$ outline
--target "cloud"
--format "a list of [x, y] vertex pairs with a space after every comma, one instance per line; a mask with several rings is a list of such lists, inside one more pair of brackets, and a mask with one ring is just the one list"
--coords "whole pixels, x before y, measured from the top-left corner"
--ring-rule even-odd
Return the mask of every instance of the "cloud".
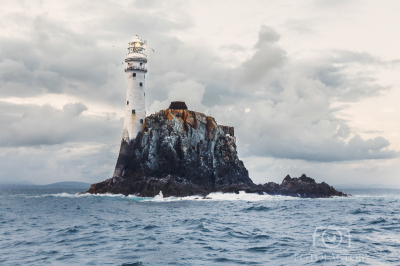
[[0, 121], [3, 129], [0, 133], [1, 146], [10, 147], [52, 145], [61, 144], [69, 142], [98, 142], [102, 143], [107, 142], [120, 136], [120, 132], [122, 128], [122, 121], [116, 120], [108, 120], [104, 117], [92, 117], [81, 114], [88, 109], [83, 103], [71, 103], [64, 105], [62, 110], [56, 109], [49, 105], [40, 106], [30, 105], [21, 105], [6, 103], [1, 103], [0, 107], [3, 113], [0, 117]]
[[160, 110], [168, 108], [172, 101], [181, 101], [185, 102], [189, 109], [203, 112], [207, 109], [201, 103], [205, 89], [203, 85], [191, 80], [192, 81], [178, 82], [174, 83], [168, 86], [169, 91], [168, 92], [168, 98], [162, 102], [158, 101], [154, 101], [150, 108], [151, 113], [157, 112]]
[[88, 110], [87, 106], [86, 106], [82, 103], [69, 103], [63, 106], [63, 110], [71, 116], [78, 116], [84, 111]]
[[81, 143], [77, 143], [57, 144], [49, 146], [19, 147], [3, 147], [0, 153], [0, 183], [13, 181], [28, 180], [36, 184], [47, 184], [66, 180], [92, 183], [107, 179], [112, 175], [119, 149], [117, 142], [112, 142], [108, 144], [90, 143]]
[[[243, 156], [270, 156], [278, 158], [300, 159], [312, 161], [337, 161], [391, 158], [398, 156], [396, 152], [388, 150], [389, 143], [382, 139], [358, 140], [345, 121], [335, 117], [335, 111], [329, 107], [334, 101], [356, 101], [363, 97], [370, 97], [388, 89], [375, 83], [375, 79], [367, 74], [353, 74], [344, 63], [373, 64], [380, 62], [365, 54], [357, 56], [352, 53], [329, 51], [321, 56], [304, 60], [288, 58], [287, 53], [278, 43], [280, 36], [273, 28], [261, 26], [253, 55], [241, 64], [233, 68], [217, 63], [218, 55], [203, 46], [187, 45], [176, 38], [161, 34], [153, 39], [155, 45], [162, 43], [155, 53], [149, 53], [149, 72], [146, 76], [146, 100], [152, 112], [167, 108], [172, 100], [184, 100], [190, 109], [210, 113], [224, 124], [235, 126], [239, 141], [239, 150]], [[109, 130], [97, 120], [82, 114], [87, 109], [83, 103], [65, 105], [63, 110], [56, 110], [49, 106], [31, 108], [21, 117], [6, 126], [4, 138], [10, 141], [10, 145], [51, 145], [76, 141], [91, 141], [90, 128], [97, 128], [96, 140], [101, 140], [111, 130], [118, 131], [117, 127]], [[83, 65], [93, 65], [95, 69], [85, 70], [77, 57], [85, 51], [90, 55], [90, 49], [82, 45], [82, 50], [76, 54], [72, 60], [65, 61], [51, 67], [60, 77], [77, 86], [63, 87], [63, 91], [80, 95], [99, 101], [112, 100], [116, 104], [122, 101], [124, 84], [121, 78], [122, 67], [117, 65], [100, 65], [91, 59]], [[51, 83], [53, 75], [47, 74], [47, 81], [46, 85]], [[20, 67], [24, 66], [9, 60], [7, 62]], [[33, 128], [29, 134], [24, 132], [24, 128]], [[371, 148], [372, 143], [378, 148]]]
[[343, 184], [356, 183], [365, 185], [370, 184], [385, 184], [393, 187], [399, 185], [397, 172], [398, 174], [400, 158], [385, 160], [369, 160], [342, 162], [326, 162], [283, 159], [278, 158], [253, 156], [244, 158], [244, 163], [251, 174], [252, 180], [256, 183], [277, 182], [279, 184], [288, 173], [293, 177], [299, 177], [304, 173], [313, 178], [318, 182], [325, 182], [335, 187], [339, 184]]
[[238, 107], [236, 106], [229, 111], [222, 108], [212, 108], [211, 112], [217, 114], [217, 120], [227, 124], [235, 126], [235, 134], [238, 139], [239, 150], [242, 156], [256, 156], [326, 162], [394, 158], [399, 156], [398, 152], [389, 149], [390, 142], [381, 137], [364, 140], [358, 135], [351, 136], [351, 131], [344, 121], [337, 119], [330, 114], [328, 108], [315, 110], [309, 105], [310, 101], [302, 100], [293, 106], [282, 104], [276, 105], [270, 102], [249, 104]]
[[235, 52], [240, 51], [245, 51], [247, 48], [245, 46], [238, 44], [234, 43], [234, 44], [227, 45], [223, 45], [219, 47], [219, 50], [227, 50]]
[[280, 39], [280, 35], [273, 29], [264, 25], [262, 25], [260, 30], [259, 32], [258, 41], [255, 47], [259, 49], [262, 49], [264, 45], [269, 44], [275, 43]]
[[255, 47], [254, 55], [237, 67], [231, 67], [215, 64], [216, 55], [195, 46], [188, 46], [174, 39], [151, 62], [156, 69], [151, 78], [150, 85], [146, 88], [153, 100], [149, 111], [153, 112], [168, 107], [171, 101], [182, 100], [189, 102], [188, 107], [199, 111], [203, 110], [215, 116], [220, 123], [234, 126], [238, 139], [240, 156], [257, 156], [327, 162], [393, 158], [398, 156], [397, 152], [389, 149], [390, 143], [383, 138], [363, 140], [344, 120], [337, 117], [335, 113], [341, 109], [331, 107], [333, 103], [358, 101], [363, 98], [376, 96], [390, 88], [378, 84], [372, 74], [354, 71], [359, 65], [381, 65], [381, 61], [365, 53], [359, 54], [353, 52], [333, 51], [322, 52], [313, 57], [300, 60], [288, 57], [286, 51], [279, 46], [279, 34], [271, 28], [262, 26]]
[[[26, 97], [38, 97], [48, 94], [71, 95], [80, 100], [67, 103], [60, 109], [47, 105], [31, 105], [0, 102], [0, 141], [4, 170], [0, 176], [10, 175], [17, 168], [21, 160], [26, 160], [26, 169], [20, 173], [48, 177], [60, 170], [66, 181], [75, 175], [94, 179], [97, 169], [104, 169], [99, 175], [112, 172], [122, 132], [123, 120], [107, 114], [110, 106], [123, 112], [126, 86], [123, 59], [127, 43], [136, 33], [149, 41], [149, 60], [146, 78], [146, 101], [147, 111], [155, 112], [168, 107], [171, 101], [182, 100], [192, 109], [213, 115], [219, 123], [234, 126], [241, 158], [252, 158], [294, 161], [300, 160], [312, 163], [366, 161], [397, 157], [398, 153], [392, 150], [389, 141], [375, 134], [373, 138], [363, 140], [347, 121], [338, 117], [337, 112], [348, 107], [342, 103], [357, 102], [364, 98], [377, 97], [391, 88], [379, 82], [375, 73], [379, 67], [395, 66], [397, 60], [386, 61], [369, 53], [339, 49], [314, 51], [310, 56], [300, 58], [281, 45], [280, 38], [285, 44], [285, 32], [279, 27], [262, 25], [258, 28], [248, 28], [247, 32], [259, 32], [253, 46], [239, 40], [245, 36], [234, 37], [237, 43], [227, 42], [214, 48], [206, 42], [189, 41], [198, 20], [190, 17], [185, 9], [190, 4], [178, 1], [129, 1], [119, 3], [101, 0], [94, 3], [74, 1], [51, 7], [43, 3], [35, 8], [27, 8], [33, 3], [3, 5], [2, 33], [0, 33], [0, 98], [16, 97], [22, 99]], [[297, 27], [302, 32], [319, 33], [315, 26], [319, 19], [290, 17], [292, 24], [283, 22], [284, 27]], [[100, 116], [90, 116], [90, 102], [106, 108]], [[337, 8], [346, 3], [316, 1], [319, 10], [332, 6]], [[329, 21], [337, 20], [336, 14], [329, 12]], [[220, 53], [232, 54], [232, 59], [227, 59]]]
[[[184, 14], [172, 14], [168, 16], [162, 11], [161, 6], [166, 9], [173, 8], [179, 9], [179, 4], [156, 1], [145, 5], [140, 2], [133, 8], [128, 8], [124, 5], [107, 1], [98, 1], [95, 5], [73, 2], [68, 11], [62, 10], [53, 10], [53, 12], [39, 12], [35, 9], [30, 12], [17, 12], [6, 14], [8, 23], [4, 25], [4, 30], [0, 37], [1, 46], [0, 53], [0, 84], [1, 88], [0, 97], [28, 97], [37, 96], [49, 93], [63, 93], [76, 95], [88, 99], [106, 102], [115, 106], [124, 101], [124, 93], [115, 92], [114, 88], [124, 87], [124, 80], [118, 78], [124, 69], [123, 60], [124, 54], [128, 41], [136, 34], [146, 32], [146, 37], [154, 39], [150, 44], [156, 51], [160, 47], [164, 47], [163, 36], [174, 30], [184, 29], [191, 26], [190, 18]], [[82, 12], [81, 8], [88, 9], [93, 16], [88, 16], [88, 12]], [[19, 10], [21, 6], [9, 7], [8, 9]], [[70, 17], [68, 12], [73, 12], [74, 16]], [[132, 1], [126, 5], [133, 5]], [[81, 23], [82, 19], [87, 23]]]
[[244, 77], [244, 81], [253, 83], [258, 81], [267, 75], [270, 70], [279, 68], [283, 65], [286, 59], [286, 52], [274, 44], [279, 40], [280, 36], [277, 32], [270, 28], [265, 26], [262, 26], [258, 37], [258, 41], [255, 46], [256, 50], [254, 54], [249, 60], [245, 61], [242, 65], [243, 70], [239, 71], [243, 73]]

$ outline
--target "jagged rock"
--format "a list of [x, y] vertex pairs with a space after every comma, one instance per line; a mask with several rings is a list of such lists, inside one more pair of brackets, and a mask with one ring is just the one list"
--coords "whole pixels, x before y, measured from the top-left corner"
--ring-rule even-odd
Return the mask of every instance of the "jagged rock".
[[280, 185], [272, 182], [267, 183], [263, 185], [247, 184], [239, 184], [241, 185], [234, 184], [221, 189], [222, 192], [228, 192], [239, 193], [239, 191], [244, 191], [248, 193], [268, 194], [273, 195], [281, 195], [297, 197], [308, 198], [325, 198], [335, 196], [347, 196], [347, 194], [338, 191], [324, 182], [320, 183], [316, 183], [315, 180], [303, 174], [300, 178], [291, 178], [288, 174], [284, 179]]
[[113, 178], [91, 186], [90, 193], [109, 193], [136, 194], [142, 196], [153, 196], [162, 191], [164, 196], [179, 196], [199, 194], [207, 194], [212, 191], [216, 191], [225, 186], [233, 184], [252, 183], [244, 164], [238, 157], [236, 147], [236, 139], [233, 133], [233, 128], [225, 126], [219, 126], [213, 118], [201, 113], [182, 109], [166, 109], [151, 115], [146, 118], [143, 132], [139, 133], [136, 139], [129, 143], [123, 140], [121, 144], [120, 153]]
[[[168, 108], [147, 117], [145, 123], [143, 131], [139, 133], [135, 139], [129, 142], [122, 140], [119, 156], [113, 177], [102, 182], [92, 185], [88, 191], [90, 193], [109, 193], [150, 197], [157, 195], [162, 191], [165, 197], [171, 196], [206, 195], [213, 191], [232, 192], [237, 193], [242, 190], [247, 192], [263, 194], [263, 193], [307, 197], [325, 197], [346, 195], [324, 183], [318, 184], [312, 179], [303, 175], [299, 178], [292, 178], [288, 175], [280, 185], [271, 182], [263, 185], [257, 185], [252, 182], [243, 163], [238, 157], [236, 147], [236, 140], [233, 127], [218, 125], [214, 118], [201, 113], [182, 109], [172, 109]], [[170, 105], [182, 108], [182, 105]]]

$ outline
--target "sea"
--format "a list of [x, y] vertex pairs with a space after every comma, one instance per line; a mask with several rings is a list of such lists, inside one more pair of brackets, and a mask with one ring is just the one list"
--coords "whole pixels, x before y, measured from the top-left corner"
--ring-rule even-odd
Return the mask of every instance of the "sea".
[[233, 194], [212, 193], [206, 198], [198, 196], [179, 198], [158, 196], [151, 198], [116, 195], [95, 195], [79, 194], [80, 190], [1, 189], [0, 194], [0, 265], [191, 265], [400, 265], [400, 190], [378, 189], [342, 190], [353, 196], [316, 199], [239, 193]]

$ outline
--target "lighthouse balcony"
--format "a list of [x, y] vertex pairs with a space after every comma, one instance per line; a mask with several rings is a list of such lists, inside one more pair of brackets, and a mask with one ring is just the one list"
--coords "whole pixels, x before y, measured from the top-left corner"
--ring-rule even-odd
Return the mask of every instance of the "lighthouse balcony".
[[125, 62], [132, 61], [138, 61], [147, 63], [147, 56], [145, 54], [137, 53], [131, 53], [127, 54], [125, 58]]
[[125, 72], [134, 70], [137, 71], [137, 70], [146, 72], [147, 74], [147, 69], [145, 67], [139, 66], [129, 66], [131, 67], [127, 67], [125, 70]]

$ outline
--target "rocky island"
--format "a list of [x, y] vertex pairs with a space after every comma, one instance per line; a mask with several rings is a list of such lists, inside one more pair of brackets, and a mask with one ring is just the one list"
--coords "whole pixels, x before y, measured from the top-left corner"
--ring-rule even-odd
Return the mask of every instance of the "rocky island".
[[184, 102], [173, 102], [168, 109], [159, 111], [145, 118], [143, 131], [139, 132], [136, 138], [130, 141], [122, 140], [119, 156], [113, 177], [102, 182], [91, 185], [87, 193], [107, 193], [153, 197], [161, 192], [166, 197], [172, 196], [207, 195], [212, 192], [238, 193], [242, 191], [252, 193], [314, 198], [338, 196], [348, 196], [325, 183], [316, 183], [314, 179], [303, 175], [297, 179], [286, 176], [281, 184], [271, 182], [264, 184], [254, 184], [250, 178], [248, 172], [243, 163], [238, 157], [233, 127], [218, 125], [214, 118], [198, 112], [188, 110]]

